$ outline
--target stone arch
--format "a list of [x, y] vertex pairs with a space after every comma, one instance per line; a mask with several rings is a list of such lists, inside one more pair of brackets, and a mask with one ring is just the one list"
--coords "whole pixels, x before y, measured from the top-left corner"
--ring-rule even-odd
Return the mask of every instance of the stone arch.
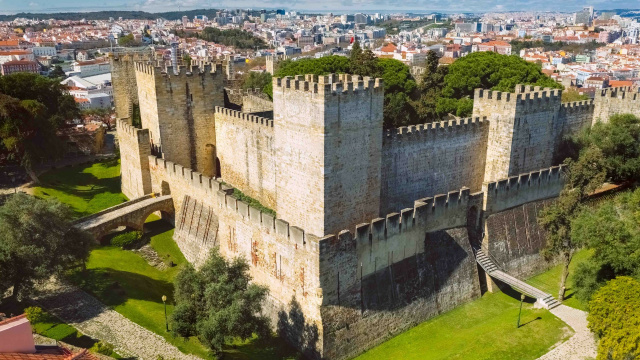
[[173, 201], [170, 195], [167, 195], [156, 198], [152, 196], [147, 197], [143, 200], [137, 199], [131, 201], [114, 207], [77, 221], [75, 226], [90, 233], [96, 241], [99, 241], [105, 236], [118, 227], [125, 226], [132, 229], [140, 231], [144, 230], [144, 224], [149, 215], [157, 211], [169, 216], [174, 213]]

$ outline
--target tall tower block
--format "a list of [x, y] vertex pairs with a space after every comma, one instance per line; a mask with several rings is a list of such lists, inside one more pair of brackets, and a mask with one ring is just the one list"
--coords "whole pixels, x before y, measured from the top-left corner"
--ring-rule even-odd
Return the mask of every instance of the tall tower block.
[[473, 117], [486, 117], [490, 120], [484, 182], [493, 181], [546, 167], [552, 164], [556, 147], [562, 135], [563, 122], [559, 118], [559, 111], [561, 103], [561, 90], [521, 85], [517, 85], [515, 93], [475, 89]]
[[112, 53], [109, 55], [111, 67], [112, 82], [114, 91], [114, 99], [116, 115], [117, 118], [129, 118], [133, 110], [133, 106], [138, 104], [138, 94], [135, 71], [135, 62], [149, 59], [149, 55], [145, 54], [125, 54], [115, 55]]
[[209, 172], [215, 167], [207, 162], [212, 162], [210, 145], [215, 145], [215, 125], [214, 118], [215, 106], [224, 106], [224, 73], [221, 64], [202, 64], [188, 68], [158, 67], [145, 63], [136, 63], [136, 76], [140, 106], [142, 127], [150, 130], [150, 137], [154, 147], [158, 148], [166, 159], [190, 168], [209, 176], [216, 175]]
[[380, 207], [381, 157], [383, 127], [383, 80], [364, 77], [333, 74], [317, 78], [311, 75], [281, 78], [274, 78], [273, 85], [275, 146], [276, 150], [276, 210], [279, 217], [318, 236], [338, 232], [379, 216]]

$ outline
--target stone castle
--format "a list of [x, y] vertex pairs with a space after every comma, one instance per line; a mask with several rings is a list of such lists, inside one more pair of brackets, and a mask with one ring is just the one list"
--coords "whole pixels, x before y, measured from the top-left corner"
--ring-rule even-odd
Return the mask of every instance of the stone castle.
[[[357, 355], [408, 328], [494, 289], [496, 285], [476, 263], [474, 249], [483, 248], [505, 272], [517, 277], [528, 277], [551, 266], [538, 255], [547, 240], [537, 221], [537, 213], [559, 193], [563, 184], [560, 167], [553, 167], [560, 140], [615, 113], [640, 113], [640, 96], [629, 89], [603, 89], [594, 100], [561, 104], [561, 91], [518, 85], [514, 94], [476, 89], [472, 118], [383, 130], [384, 81], [351, 75], [303, 76], [273, 79], [273, 118], [261, 117], [247, 111], [253, 95], [244, 96], [245, 112], [229, 109], [224, 64], [199, 64], [188, 69], [163, 68], [129, 54], [112, 58], [123, 193], [132, 200], [150, 193], [171, 195], [175, 212], [165, 216], [176, 225], [174, 238], [187, 259], [196, 265], [202, 263], [215, 246], [227, 257], [244, 256], [250, 264], [253, 280], [271, 289], [265, 311], [273, 318], [273, 326], [310, 358], [345, 359]], [[233, 196], [234, 187], [273, 211], [255, 208]], [[137, 104], [140, 108], [142, 130], [131, 126], [131, 108]]]

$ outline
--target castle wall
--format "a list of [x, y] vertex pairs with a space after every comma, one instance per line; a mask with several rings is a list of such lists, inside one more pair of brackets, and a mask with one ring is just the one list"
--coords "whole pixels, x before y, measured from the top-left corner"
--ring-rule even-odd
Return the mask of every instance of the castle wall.
[[448, 121], [393, 129], [384, 137], [383, 144], [382, 166], [381, 213], [386, 213], [412, 206], [414, 199], [445, 193], [452, 189], [467, 187], [475, 192], [481, 189], [485, 168], [486, 149], [489, 123], [480, 119], [463, 119], [456, 121]]
[[273, 102], [267, 99], [262, 97], [255, 94], [249, 94], [244, 96], [242, 101], [243, 107], [242, 112], [254, 113], [273, 112]]
[[640, 95], [637, 91], [635, 92], [628, 88], [613, 88], [609, 89], [603, 89], [596, 93], [594, 104], [593, 124], [598, 121], [608, 122], [609, 117], [615, 114], [620, 114], [631, 113], [640, 116]]
[[517, 278], [525, 279], [547, 270], [553, 263], [545, 260], [540, 253], [546, 247], [546, 234], [544, 230], [539, 224], [537, 218], [541, 211], [553, 201], [548, 199], [524, 204], [489, 216], [485, 221], [485, 239], [488, 251], [495, 263], [504, 271]]
[[511, 163], [509, 169], [508, 176], [512, 176], [541, 169], [552, 165], [563, 124], [559, 117], [559, 113], [561, 102], [561, 90], [542, 89], [535, 87], [527, 92], [516, 94], [517, 101], [511, 153]]
[[[250, 274], [254, 282], [269, 287], [269, 296], [265, 309], [274, 326], [280, 328], [294, 345], [300, 349], [311, 348], [322, 351], [322, 327], [319, 311], [322, 293], [319, 289], [319, 244], [317, 238], [301, 229], [252, 207], [229, 194], [229, 189], [217, 181], [174, 163], [152, 156], [148, 156], [153, 192], [170, 192], [174, 202], [176, 228], [174, 238], [187, 260], [198, 265], [204, 262], [214, 247], [218, 247], [221, 253], [228, 258], [243, 257], [248, 261]], [[316, 335], [312, 343], [300, 335], [297, 326], [301, 316], [306, 327]]]
[[414, 208], [397, 213], [387, 215], [385, 219], [374, 219], [371, 223], [359, 225], [354, 232], [344, 231], [336, 236], [329, 236], [320, 240], [320, 280], [323, 293], [323, 302], [321, 311], [324, 334], [323, 356], [333, 359], [344, 359], [352, 357], [378, 344], [419, 323], [480, 296], [480, 289], [477, 268], [465, 226], [467, 207], [469, 200], [469, 190], [465, 189], [431, 199], [423, 199], [415, 202]]
[[116, 124], [121, 160], [121, 191], [130, 199], [134, 199], [145, 195], [151, 193], [151, 181], [149, 171], [149, 166], [148, 157], [151, 153], [149, 130], [145, 129], [138, 129], [133, 127], [124, 119], [117, 119]]
[[[336, 232], [377, 216], [380, 208], [380, 175], [381, 163], [383, 87], [380, 79], [330, 75], [321, 77], [317, 80], [311, 76], [279, 79], [274, 79], [274, 122], [277, 165], [276, 174], [277, 214], [312, 233], [322, 235]], [[299, 210], [303, 203], [307, 211]]]
[[591, 126], [594, 113], [594, 103], [592, 99], [588, 101], [579, 101], [567, 103], [562, 103], [560, 108], [559, 115], [563, 124], [562, 131], [562, 136], [577, 134], [582, 130]]
[[541, 250], [546, 246], [546, 235], [537, 220], [541, 210], [552, 202], [560, 193], [563, 187], [562, 167], [553, 167], [494, 182], [483, 184], [484, 202], [483, 206], [486, 217], [484, 224], [484, 230], [485, 236], [483, 241], [490, 255], [501, 269], [513, 276], [521, 278], [527, 278], [548, 269], [553, 264], [544, 260], [540, 254]]
[[111, 77], [112, 85], [114, 90], [113, 94], [116, 116], [118, 118], [126, 118], [131, 116], [133, 109], [133, 105], [139, 103], [135, 69], [135, 61], [141, 61], [142, 57], [131, 54], [124, 54], [126, 55], [110, 56], [111, 72]]
[[265, 206], [272, 209], [276, 209], [276, 168], [273, 120], [259, 117], [224, 108], [217, 107], [215, 115], [217, 147], [217, 154], [220, 161], [220, 173], [223, 181], [237, 188], [247, 195], [259, 201]]
[[[155, 145], [159, 145], [164, 157], [169, 160], [188, 166], [201, 172], [210, 172], [213, 168], [207, 148], [208, 144], [215, 145], [215, 131], [214, 112], [215, 106], [222, 106], [224, 102], [223, 82], [224, 78], [221, 65], [217, 63], [213, 70], [210, 64], [202, 67], [179, 68], [177, 75], [172, 67], [163, 69], [139, 63], [136, 74], [139, 85], [142, 123], [144, 128], [149, 128], [152, 132], [152, 137]], [[153, 135], [154, 131], [158, 132], [159, 136]], [[142, 109], [143, 104], [150, 108]], [[216, 175], [210, 173], [206, 175]]]
[[486, 165], [484, 181], [491, 181], [550, 166], [553, 161], [556, 147], [563, 129], [563, 122], [560, 118], [559, 114], [561, 102], [561, 91], [521, 85], [516, 87], [516, 94], [478, 89], [475, 92], [473, 117], [488, 117], [490, 124], [489, 128]]
[[[150, 140], [153, 145], [159, 147], [161, 143], [161, 136], [159, 120], [158, 105], [156, 89], [156, 81], [152, 66], [142, 66], [144, 64], [136, 63], [135, 77], [138, 91], [138, 99], [140, 107], [140, 117], [142, 129], [149, 129]], [[114, 93], [118, 92], [117, 88], [114, 83]]]

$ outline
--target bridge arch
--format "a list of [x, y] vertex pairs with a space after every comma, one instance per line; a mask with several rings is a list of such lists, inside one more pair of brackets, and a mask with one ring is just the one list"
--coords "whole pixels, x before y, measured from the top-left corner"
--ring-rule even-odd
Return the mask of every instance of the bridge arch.
[[143, 197], [126, 202], [104, 210], [100, 212], [78, 220], [74, 224], [76, 227], [86, 231], [92, 235], [95, 241], [99, 241], [106, 235], [113, 230], [119, 227], [124, 226], [140, 231], [144, 229], [144, 224], [149, 215], [158, 211], [169, 215], [174, 213], [173, 201], [171, 195], [156, 196], [154, 193]]

